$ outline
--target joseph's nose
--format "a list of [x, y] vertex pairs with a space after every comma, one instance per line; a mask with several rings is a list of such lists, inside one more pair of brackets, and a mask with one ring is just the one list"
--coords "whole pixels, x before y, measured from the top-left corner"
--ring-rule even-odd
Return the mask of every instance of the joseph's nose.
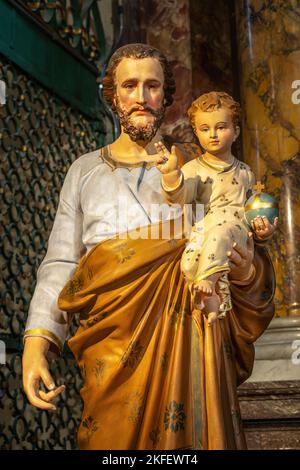
[[138, 103], [142, 104], [146, 103], [145, 92], [143, 85], [141, 83], [141, 85], [137, 87], [137, 95], [136, 99]]

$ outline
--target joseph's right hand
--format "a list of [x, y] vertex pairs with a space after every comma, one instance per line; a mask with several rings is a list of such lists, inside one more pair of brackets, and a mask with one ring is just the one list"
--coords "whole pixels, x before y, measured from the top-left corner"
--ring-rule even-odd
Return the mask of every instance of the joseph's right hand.
[[[56, 410], [56, 406], [50, 402], [54, 400], [57, 396], [65, 390], [65, 386], [63, 385], [56, 387], [55, 383], [50, 373], [48, 361], [46, 356], [50, 346], [50, 341], [41, 337], [26, 337], [22, 361], [23, 373], [23, 387], [29, 401], [32, 405], [40, 409], [54, 411]], [[42, 381], [49, 392], [44, 392], [40, 387]]]

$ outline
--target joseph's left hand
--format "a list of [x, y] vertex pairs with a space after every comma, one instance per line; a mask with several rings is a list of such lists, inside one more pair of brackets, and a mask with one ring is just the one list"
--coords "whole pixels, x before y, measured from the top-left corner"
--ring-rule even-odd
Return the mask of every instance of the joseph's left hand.
[[231, 269], [229, 273], [229, 279], [235, 281], [241, 281], [249, 278], [252, 270], [251, 268], [254, 256], [254, 249], [253, 234], [252, 232], [248, 232], [247, 248], [241, 247], [238, 243], [234, 243], [231, 251], [227, 252], [229, 260], [229, 265]]

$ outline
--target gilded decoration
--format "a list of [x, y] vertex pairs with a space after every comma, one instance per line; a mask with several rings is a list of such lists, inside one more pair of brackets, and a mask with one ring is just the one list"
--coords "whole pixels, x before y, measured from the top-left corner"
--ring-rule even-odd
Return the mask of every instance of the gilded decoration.
[[98, 387], [100, 386], [104, 376], [105, 366], [105, 362], [103, 359], [99, 359], [97, 357], [95, 361], [96, 363], [96, 364], [93, 369], [93, 373], [96, 379], [96, 386]]
[[135, 250], [129, 247], [128, 246], [127, 242], [123, 242], [125, 243], [121, 243], [113, 249], [116, 254], [117, 262], [120, 264], [122, 264], [129, 260], [136, 254]]
[[153, 444], [153, 448], [155, 449], [159, 443], [161, 439], [161, 432], [159, 428], [157, 427], [156, 426], [149, 434], [150, 440], [151, 440]]
[[81, 57], [91, 63], [100, 70], [102, 62], [106, 53], [104, 33], [99, 2], [95, 0], [87, 2], [82, 2], [78, 0], [47, 0], [33, 1], [23, 0], [18, 2], [39, 21], [52, 30], [53, 39], [59, 40], [72, 50], [76, 51]]
[[164, 370], [162, 371], [166, 371], [168, 364], [169, 358], [169, 354], [166, 352], [165, 351], [161, 357], [160, 362], [161, 368]]
[[99, 425], [97, 421], [96, 422], [92, 416], [88, 416], [87, 418], [82, 421], [82, 426], [85, 430], [85, 438], [89, 441], [95, 432], [98, 431], [99, 427]]
[[74, 277], [73, 279], [69, 280], [69, 281], [66, 287], [66, 293], [69, 295], [74, 295], [82, 289], [84, 285], [84, 282], [82, 278], [80, 277]]
[[136, 425], [141, 419], [144, 406], [144, 397], [141, 392], [140, 393], [138, 390], [133, 392], [124, 398], [124, 404], [129, 408], [129, 412], [128, 419], [132, 424]]
[[185, 424], [186, 416], [184, 412], [184, 404], [178, 403], [174, 400], [166, 407], [164, 415], [164, 421], [165, 431], [169, 430], [175, 433], [185, 429]]
[[141, 359], [144, 348], [141, 344], [139, 340], [136, 340], [131, 342], [128, 348], [124, 353], [121, 359], [121, 363], [124, 368], [128, 367], [133, 368], [138, 364]]

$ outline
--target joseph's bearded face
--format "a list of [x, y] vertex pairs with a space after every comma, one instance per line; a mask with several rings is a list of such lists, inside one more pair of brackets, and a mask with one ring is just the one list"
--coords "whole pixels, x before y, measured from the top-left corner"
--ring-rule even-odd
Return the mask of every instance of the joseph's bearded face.
[[144, 141], [148, 142], [152, 140], [160, 126], [163, 120], [165, 108], [164, 103], [164, 76], [162, 68], [158, 60], [154, 58], [135, 59], [133, 58], [126, 58], [121, 61], [116, 70], [116, 97], [114, 102], [117, 113], [119, 117], [123, 132], [127, 133], [133, 141]]

